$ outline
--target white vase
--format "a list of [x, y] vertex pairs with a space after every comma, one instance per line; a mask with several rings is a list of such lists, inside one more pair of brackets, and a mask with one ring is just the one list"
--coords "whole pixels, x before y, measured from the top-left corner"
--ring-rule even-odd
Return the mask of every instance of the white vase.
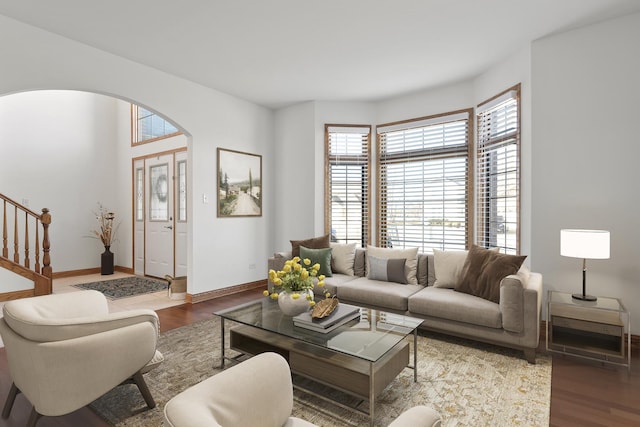
[[313, 293], [312, 289], [307, 291], [303, 291], [297, 292], [299, 294], [299, 298], [296, 299], [292, 298], [291, 294], [284, 292], [279, 293], [278, 298], [278, 303], [281, 310], [285, 315], [291, 316], [295, 316], [302, 313], [306, 311], [310, 308], [309, 301], [306, 296], [310, 294], [313, 299]]

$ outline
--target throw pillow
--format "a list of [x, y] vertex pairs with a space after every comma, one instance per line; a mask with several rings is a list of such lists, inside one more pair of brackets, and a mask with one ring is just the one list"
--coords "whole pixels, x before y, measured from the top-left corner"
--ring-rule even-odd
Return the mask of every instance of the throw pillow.
[[417, 268], [417, 256], [418, 248], [401, 249], [385, 248], [381, 248], [368, 245], [367, 248], [367, 272], [370, 271], [369, 256], [386, 259], [406, 259], [405, 268], [405, 274], [406, 282], [414, 285], [418, 284], [416, 276]]
[[332, 277], [331, 262], [331, 256], [332, 248], [326, 248], [318, 249], [308, 248], [304, 246], [299, 246], [300, 258], [304, 260], [307, 258], [311, 261], [311, 266], [317, 263], [320, 264], [320, 269], [317, 275], [324, 275], [327, 277]]
[[330, 248], [330, 235], [326, 233], [326, 235], [318, 237], [311, 238], [303, 240], [290, 240], [292, 248], [292, 257], [300, 256], [299, 247], [303, 246], [314, 249], [326, 248]]
[[368, 259], [370, 267], [368, 274], [369, 279], [403, 284], [407, 283], [405, 275], [405, 265], [406, 261], [404, 258], [390, 259], [386, 259], [369, 256]]
[[434, 256], [435, 282], [433, 286], [437, 288], [455, 288], [456, 284], [460, 281], [461, 274], [466, 260], [468, 251], [465, 250], [461, 251], [446, 251], [434, 249]]
[[[434, 260], [435, 280], [434, 287], [443, 288], [449, 288], [453, 289], [457, 285], [461, 278], [463, 269], [467, 258], [468, 250], [454, 250], [446, 251], [434, 249]], [[495, 248], [491, 248], [488, 250], [498, 252], [500, 248], [496, 247]]]
[[527, 256], [520, 256], [501, 254], [498, 252], [473, 245], [467, 256], [460, 281], [456, 286], [454, 290], [474, 295], [499, 304], [500, 296], [500, 283], [504, 277], [518, 272]]
[[331, 242], [330, 246], [332, 250], [332, 272], [334, 272], [354, 276], [354, 265], [356, 250], [356, 243], [346, 244]]

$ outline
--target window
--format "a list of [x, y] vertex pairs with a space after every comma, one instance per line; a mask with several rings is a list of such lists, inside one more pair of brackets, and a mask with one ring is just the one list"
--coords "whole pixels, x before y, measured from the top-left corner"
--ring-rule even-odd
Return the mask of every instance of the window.
[[132, 145], [146, 143], [169, 137], [175, 136], [180, 134], [177, 128], [167, 121], [158, 115], [137, 105], [132, 104], [131, 108], [132, 120]]
[[186, 172], [187, 165], [186, 160], [182, 160], [177, 162], [178, 195], [177, 200], [177, 222], [187, 222], [187, 179]]
[[484, 247], [500, 247], [502, 253], [519, 254], [519, 233], [520, 225], [519, 216], [520, 194], [520, 101], [520, 84], [477, 106], [477, 125], [478, 133], [476, 174], [478, 182], [477, 187], [477, 244]]
[[149, 219], [152, 221], [169, 221], [169, 216], [168, 191], [169, 193], [168, 172], [169, 168], [167, 163], [149, 167], [150, 175], [150, 188]]
[[143, 168], [137, 168], [135, 171], [135, 184], [136, 188], [135, 209], [136, 221], [143, 221], [144, 219], [144, 172]]
[[361, 247], [365, 247], [370, 241], [370, 174], [369, 159], [371, 126], [367, 125], [325, 125], [326, 180], [325, 187], [325, 227], [333, 242], [356, 243]]
[[378, 247], [418, 247], [420, 252], [429, 253], [434, 249], [466, 249], [470, 240], [470, 222], [472, 207], [469, 196], [472, 185], [470, 166], [472, 131], [470, 125], [473, 110], [469, 109], [430, 117], [382, 125], [377, 127], [378, 148], [378, 193], [379, 207], [378, 230], [379, 234]]

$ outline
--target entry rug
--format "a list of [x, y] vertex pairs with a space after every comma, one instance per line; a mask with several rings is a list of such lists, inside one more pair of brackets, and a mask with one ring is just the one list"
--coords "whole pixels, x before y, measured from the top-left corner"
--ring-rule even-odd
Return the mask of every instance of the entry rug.
[[[422, 404], [431, 406], [441, 414], [444, 426], [546, 426], [549, 422], [551, 376], [551, 357], [537, 354], [536, 365], [529, 364], [518, 351], [420, 331], [418, 338], [418, 383], [413, 383], [413, 371], [407, 368], [383, 391], [376, 401], [375, 427], [385, 427], [401, 413], [413, 406]], [[135, 385], [119, 386], [91, 404], [92, 409], [113, 426], [161, 426], [163, 421], [163, 408], [168, 400], [186, 388], [220, 372], [220, 321], [215, 318], [161, 333], [158, 347], [165, 357], [164, 363], [144, 376], [157, 404], [156, 408], [149, 410]], [[341, 408], [296, 390], [294, 394], [294, 415], [320, 426], [369, 426], [368, 417]], [[233, 351], [227, 350], [227, 355], [235, 355]], [[224, 340], [228, 347], [228, 335]]]
[[131, 276], [122, 278], [72, 285], [81, 289], [87, 289], [100, 291], [108, 298], [112, 300], [162, 291], [166, 291], [168, 287], [168, 282], [160, 280], [136, 276]]

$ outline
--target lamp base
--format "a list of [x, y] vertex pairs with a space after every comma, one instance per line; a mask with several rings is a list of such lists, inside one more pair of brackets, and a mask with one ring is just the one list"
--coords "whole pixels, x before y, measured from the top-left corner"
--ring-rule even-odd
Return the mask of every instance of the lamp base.
[[584, 301], [596, 301], [597, 299], [597, 297], [591, 295], [579, 294], [572, 294], [572, 298]]

